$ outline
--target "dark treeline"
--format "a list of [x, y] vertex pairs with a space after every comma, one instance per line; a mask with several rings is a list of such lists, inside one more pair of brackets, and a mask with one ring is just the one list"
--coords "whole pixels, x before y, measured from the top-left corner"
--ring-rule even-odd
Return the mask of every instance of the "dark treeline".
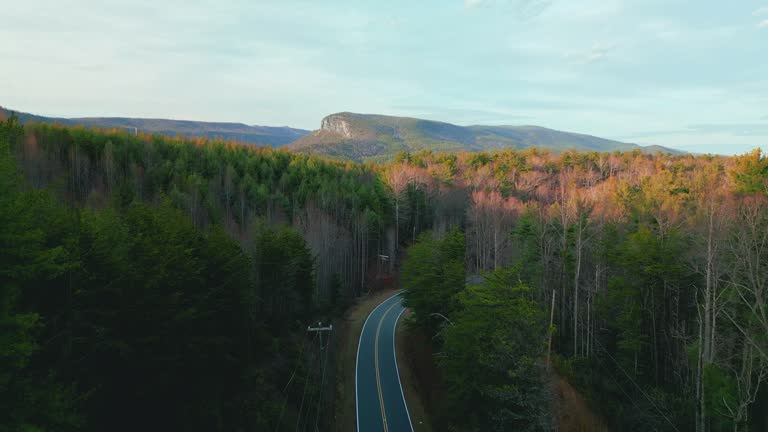
[[307, 324], [314, 318], [326, 317], [363, 287], [369, 259], [383, 236], [382, 210], [387, 204], [383, 183], [363, 167], [331, 163], [269, 150], [254, 151], [239, 146], [37, 125], [22, 128], [12, 117], [0, 126], [0, 404], [0, 431], [75, 430], [294, 430], [328, 426], [333, 420], [316, 407], [322, 400], [315, 369], [307, 367], [318, 354], [316, 344], [301, 341]]
[[72, 203], [99, 208], [115, 199], [123, 204], [136, 200], [153, 204], [165, 200], [188, 215], [197, 228], [222, 225], [233, 237], [246, 244], [253, 225], [265, 222], [271, 225], [289, 225], [302, 234], [316, 258], [317, 290], [313, 295], [319, 302], [328, 302], [338, 294], [345, 296], [359, 295], [366, 280], [367, 270], [378, 254], [395, 246], [387, 236], [388, 221], [392, 219], [386, 185], [373, 170], [360, 165], [325, 161], [303, 155], [219, 141], [181, 139], [154, 135], [134, 136], [123, 131], [111, 131], [33, 124], [27, 126], [25, 136], [15, 145], [15, 153], [29, 183], [37, 188], [51, 188]]
[[[495, 397], [512, 406], [538, 397], [497, 351], [514, 346], [520, 360], [534, 353], [538, 362], [546, 357], [500, 337], [494, 344], [485, 341], [496, 335], [482, 324], [500, 313], [489, 305], [485, 315], [467, 308], [468, 297], [496, 303], [477, 295], [475, 286], [462, 283], [459, 265], [452, 269], [446, 263], [427, 271], [422, 263], [447, 261], [437, 258], [451, 226], [462, 229], [466, 245], [463, 263], [471, 281], [485, 274], [484, 289], [498, 285], [497, 296], [510, 289], [548, 312], [554, 295], [554, 367], [578, 386], [616, 430], [703, 431], [766, 430], [768, 359], [768, 161], [759, 150], [739, 157], [648, 155], [640, 153], [565, 153], [558, 155], [529, 150], [463, 154], [432, 153], [402, 154], [384, 170], [393, 190], [404, 194], [416, 189], [424, 196], [422, 213], [433, 233], [411, 248], [403, 268], [403, 284], [419, 325], [438, 335], [435, 348], [451, 400], [465, 400], [463, 412], [452, 406], [441, 412], [453, 415], [460, 430], [517, 430], [546, 428], [533, 409], [526, 425], [492, 416]], [[494, 381], [509, 388], [488, 388], [483, 376], [466, 381], [467, 370], [455, 367], [472, 349], [456, 351], [451, 345], [460, 333], [487, 350], [465, 366], [476, 373], [507, 370], [510, 377]], [[537, 311], [528, 323], [516, 325], [535, 334], [541, 323]], [[434, 259], [425, 261], [421, 244], [428, 245]], [[435, 318], [431, 313], [444, 314], [453, 324]], [[542, 339], [534, 337], [529, 340], [537, 348]], [[500, 285], [499, 273], [508, 275]], [[499, 315], [499, 326], [507, 325]]]

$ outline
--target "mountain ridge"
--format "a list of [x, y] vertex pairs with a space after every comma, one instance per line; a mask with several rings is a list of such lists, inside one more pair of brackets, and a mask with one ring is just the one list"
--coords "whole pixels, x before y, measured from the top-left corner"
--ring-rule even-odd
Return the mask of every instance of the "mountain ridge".
[[461, 126], [445, 122], [406, 117], [340, 112], [324, 117], [321, 122], [321, 128], [286, 146], [290, 150], [358, 161], [373, 160], [386, 160], [401, 151], [415, 151], [427, 149], [442, 151], [488, 151], [506, 149], [521, 149], [536, 147], [557, 152], [569, 150], [606, 152], [639, 150], [653, 153], [658, 151], [678, 154], [682, 152], [658, 146], [642, 146], [579, 133], [561, 131], [533, 125], [501, 125], [497, 126], [483, 125]]
[[[22, 123], [33, 122], [114, 129], [126, 129], [172, 136], [215, 138], [237, 141], [258, 146], [268, 145], [302, 153], [360, 162], [378, 162], [392, 159], [397, 153], [423, 150], [476, 152], [509, 149], [520, 150], [533, 147], [559, 152], [570, 150], [606, 152], [640, 150], [648, 153], [663, 152], [678, 154], [682, 152], [655, 145], [645, 146], [597, 137], [593, 135], [561, 131], [533, 125], [477, 125], [461, 126], [446, 122], [409, 117], [341, 112], [328, 115], [321, 120], [320, 129], [313, 131], [289, 127], [258, 126], [235, 122], [211, 122], [169, 119], [117, 117], [89, 117], [71, 118], [42, 116], [13, 110]], [[8, 116], [12, 111], [0, 105], [0, 117]]]
[[[149, 133], [155, 133], [172, 136], [215, 138], [238, 141], [259, 146], [270, 145], [274, 147], [279, 147], [294, 141], [311, 131], [283, 126], [262, 126], [233, 122], [206, 122], [202, 121], [148, 118], [110, 117], [82, 117], [76, 118], [48, 117], [17, 111], [13, 111], [22, 123], [32, 122], [104, 128], [104, 129], [121, 128]], [[7, 116], [12, 111], [0, 105], [0, 114]]]

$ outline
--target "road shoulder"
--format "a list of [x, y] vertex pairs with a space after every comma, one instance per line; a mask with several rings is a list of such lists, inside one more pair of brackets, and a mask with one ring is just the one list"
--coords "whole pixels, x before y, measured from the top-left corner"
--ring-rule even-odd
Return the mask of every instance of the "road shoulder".
[[408, 358], [408, 351], [409, 339], [412, 335], [410, 330], [405, 322], [410, 315], [410, 311], [406, 310], [401, 317], [398, 323], [396, 331], [396, 354], [401, 384], [408, 408], [414, 430], [414, 432], [428, 432], [432, 431], [430, 419], [426, 411], [421, 392], [418, 391], [418, 382], [415, 378], [413, 363]]

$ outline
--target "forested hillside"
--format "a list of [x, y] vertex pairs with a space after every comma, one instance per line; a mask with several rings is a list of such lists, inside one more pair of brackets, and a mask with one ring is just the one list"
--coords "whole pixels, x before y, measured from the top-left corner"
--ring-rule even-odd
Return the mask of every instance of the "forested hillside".
[[[288, 127], [255, 126], [231, 122], [211, 122], [182, 120], [118, 117], [96, 117], [74, 118], [48, 117], [26, 113], [16, 113], [21, 123], [33, 122], [37, 123], [56, 124], [68, 126], [79, 126], [126, 130], [130, 132], [152, 133], [191, 138], [202, 138], [232, 140], [259, 146], [269, 145], [274, 147], [278, 147], [294, 141], [306, 135], [310, 131]], [[0, 117], [6, 117], [10, 115], [10, 111], [0, 105]]]
[[[551, 153], [536, 149], [470, 153], [400, 152], [390, 164], [364, 165], [219, 141], [197, 140], [36, 124], [21, 126], [12, 118], [0, 128], [0, 315], [0, 406], [0, 430], [144, 430], [150, 417], [158, 430], [274, 430], [333, 426], [321, 409], [308, 416], [301, 400], [321, 401], [321, 391], [310, 384], [304, 360], [310, 353], [302, 334], [309, 321], [333, 317], [354, 297], [376, 288], [385, 262], [401, 271], [401, 282], [416, 325], [430, 332], [447, 393], [437, 424], [457, 430], [544, 430], [549, 429], [547, 343], [551, 334], [553, 368], [570, 379], [617, 430], [703, 431], [766, 430], [768, 336], [768, 159], [759, 151], [734, 158], [641, 153]], [[554, 326], [547, 322], [554, 303]]]
[[[417, 324], [436, 335], [435, 353], [446, 380], [448, 406], [437, 410], [448, 424], [464, 425], [459, 430], [546, 430], [547, 415], [540, 410], [546, 378], [542, 370], [547, 339], [542, 315], [554, 304], [553, 350], [555, 368], [578, 385], [616, 430], [722, 431], [729, 430], [765, 430], [766, 379], [768, 375], [768, 322], [765, 318], [768, 270], [768, 161], [760, 151], [734, 158], [606, 153], [566, 153], [558, 157], [534, 151], [463, 154], [403, 154], [385, 170], [395, 193], [418, 191], [423, 198], [423, 227], [433, 229], [410, 248], [402, 272], [407, 304], [414, 309]], [[483, 277], [464, 279], [463, 270]], [[463, 234], [445, 229], [452, 226], [462, 227]], [[452, 245], [465, 241], [465, 248]]]
[[[185, 140], [39, 125], [20, 126], [13, 117], [2, 124], [0, 140], [0, 321], [3, 327], [0, 360], [0, 430], [281, 430], [296, 425], [328, 427], [333, 420], [314, 406], [321, 401], [320, 392], [305, 365], [318, 346], [302, 342], [306, 326], [312, 319], [327, 317], [365, 287], [370, 252], [381, 242], [389, 207], [384, 184], [366, 167], [329, 163], [301, 156], [216, 142]], [[313, 402], [312, 410], [303, 407], [304, 397]], [[285, 387], [296, 380], [311, 385]]]
[[151, 135], [134, 136], [124, 132], [105, 132], [88, 129], [34, 124], [27, 127], [26, 133], [17, 146], [17, 157], [29, 183], [37, 188], [51, 188], [71, 202], [94, 207], [103, 207], [114, 201], [124, 204], [137, 200], [150, 203], [169, 202], [185, 213], [198, 229], [219, 224], [245, 245], [253, 227], [263, 221], [273, 225], [291, 225], [302, 234], [317, 260], [318, 287], [313, 297], [325, 301], [334, 295], [332, 283], [339, 281], [346, 296], [360, 293], [365, 280], [365, 270], [375, 250], [387, 248], [385, 235], [386, 221], [391, 218], [386, 186], [372, 169], [358, 165], [324, 161], [307, 156], [220, 141], [192, 140]]

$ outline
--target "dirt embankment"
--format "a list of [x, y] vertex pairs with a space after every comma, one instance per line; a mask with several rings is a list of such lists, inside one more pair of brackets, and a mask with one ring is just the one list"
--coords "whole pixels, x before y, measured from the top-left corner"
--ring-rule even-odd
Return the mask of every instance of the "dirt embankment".
[[592, 412], [587, 403], [586, 399], [564, 378], [553, 372], [552, 377], [553, 407], [554, 423], [558, 432], [608, 432], [608, 429], [602, 419]]

